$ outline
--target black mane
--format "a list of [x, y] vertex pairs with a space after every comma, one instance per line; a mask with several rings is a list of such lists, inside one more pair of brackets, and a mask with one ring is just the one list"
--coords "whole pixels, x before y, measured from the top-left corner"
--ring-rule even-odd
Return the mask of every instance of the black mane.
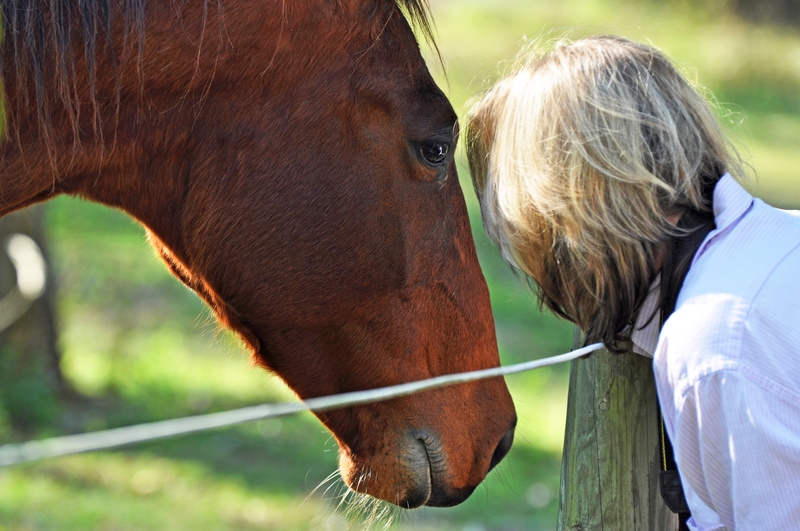
[[[88, 81], [89, 102], [93, 109], [95, 131], [99, 130], [99, 110], [95, 85], [96, 75], [96, 59], [100, 48], [105, 46], [116, 76], [118, 62], [110, 39], [112, 16], [112, 0], [1, 0], [0, 7], [3, 34], [2, 53], [0, 57], [0, 77], [7, 86], [9, 76], [13, 76], [17, 98], [24, 104], [36, 106], [41, 132], [49, 145], [53, 132], [49, 117], [52, 105], [45, 91], [45, 85], [51, 85], [67, 112], [77, 141], [78, 135], [79, 102], [77, 83], [78, 75], [73, 52], [76, 47], [82, 47], [86, 59], [85, 76]], [[125, 50], [133, 45], [140, 58], [143, 51], [144, 33], [144, 0], [122, 0], [122, 5], [126, 31]], [[75, 20], [80, 22], [79, 37], [75, 33]], [[133, 37], [129, 42], [127, 36], [132, 33]]]
[[430, 42], [432, 46], [436, 47], [432, 21], [430, 14], [430, 9], [428, 0], [395, 0], [396, 4], [406, 13], [411, 24], [420, 30], [424, 37]]

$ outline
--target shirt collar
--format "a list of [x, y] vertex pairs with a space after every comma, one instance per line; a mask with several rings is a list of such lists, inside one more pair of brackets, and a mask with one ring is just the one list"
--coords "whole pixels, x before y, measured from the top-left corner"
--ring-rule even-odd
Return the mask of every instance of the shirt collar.
[[713, 205], [715, 218], [718, 230], [722, 231], [740, 218], [750, 207], [754, 200], [753, 196], [744, 189], [730, 174], [726, 173], [720, 180], [715, 187], [713, 195]]
[[754, 201], [753, 196], [744, 189], [730, 174], [726, 172], [715, 186], [713, 194], [713, 206], [716, 228], [708, 234], [693, 258], [692, 265], [695, 263], [717, 236], [731, 228], [737, 223], [751, 207]]
[[[749, 209], [753, 203], [754, 199], [730, 174], [726, 173], [720, 179], [716, 185], [713, 194], [713, 205], [716, 229], [710, 232], [696, 253], [693, 260], [693, 264], [715, 237], [737, 223]], [[660, 312], [657, 307], [660, 293], [660, 274], [651, 287], [648, 295], [639, 312], [631, 333], [631, 338], [634, 352], [652, 358], [657, 345], [661, 325], [660, 318]]]

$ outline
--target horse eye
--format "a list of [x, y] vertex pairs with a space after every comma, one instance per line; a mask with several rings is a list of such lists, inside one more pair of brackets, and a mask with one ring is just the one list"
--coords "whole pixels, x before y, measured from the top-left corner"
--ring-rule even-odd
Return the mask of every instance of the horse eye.
[[420, 154], [425, 161], [431, 165], [438, 166], [445, 162], [449, 154], [451, 146], [450, 143], [439, 141], [427, 141], [420, 144], [419, 148]]

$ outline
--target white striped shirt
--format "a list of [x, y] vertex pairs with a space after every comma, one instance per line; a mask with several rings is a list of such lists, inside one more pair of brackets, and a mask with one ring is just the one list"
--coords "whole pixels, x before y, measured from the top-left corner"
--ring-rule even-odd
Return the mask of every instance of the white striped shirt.
[[654, 354], [654, 368], [659, 398], [692, 514], [689, 527], [696, 530], [800, 530], [800, 212], [780, 211], [751, 196], [728, 174], [721, 179], [714, 191], [715, 230], [710, 233], [697, 251], [678, 298], [675, 313], [664, 323]]

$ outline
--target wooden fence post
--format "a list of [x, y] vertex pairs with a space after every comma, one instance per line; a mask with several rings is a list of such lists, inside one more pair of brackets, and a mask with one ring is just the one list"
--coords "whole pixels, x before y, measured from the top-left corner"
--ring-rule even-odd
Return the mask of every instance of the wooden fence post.
[[[661, 461], [658, 442], [660, 434], [655, 387], [650, 359], [634, 354], [614, 355], [602, 349], [585, 358], [573, 361], [571, 368], [565, 439], [562, 461], [558, 527], [559, 531], [675, 531], [678, 526], [677, 517], [671, 513], [664, 503], [659, 492], [658, 477]], [[576, 329], [576, 344], [582, 341]]]

